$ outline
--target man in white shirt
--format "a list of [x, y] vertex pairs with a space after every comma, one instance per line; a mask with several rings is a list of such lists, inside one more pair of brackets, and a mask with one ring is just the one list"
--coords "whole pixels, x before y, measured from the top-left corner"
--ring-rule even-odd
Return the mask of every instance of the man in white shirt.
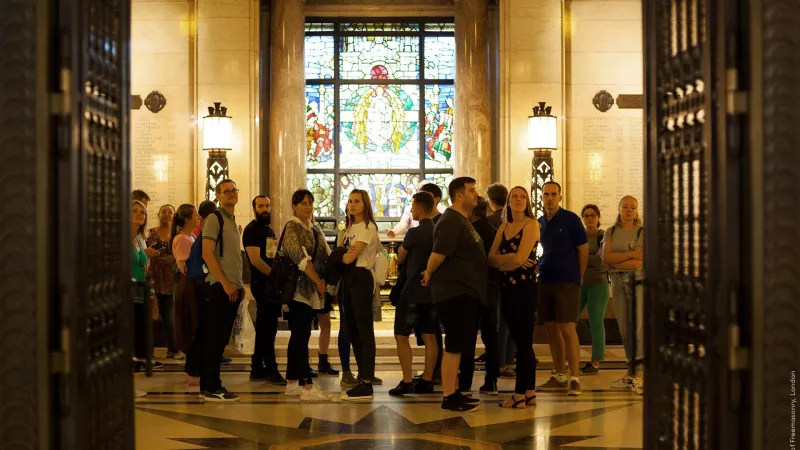
[[[408, 229], [416, 227], [418, 224], [412, 217], [410, 211], [410, 206], [407, 206], [398, 224], [391, 230], [387, 231], [387, 237], [392, 238], [405, 234]], [[426, 180], [419, 186], [418, 191], [431, 193], [434, 197], [435, 206], [440, 216], [447, 209], [445, 206], [440, 204], [442, 193], [440, 188], [436, 185], [429, 181]], [[435, 223], [438, 218], [438, 214], [434, 221]]]

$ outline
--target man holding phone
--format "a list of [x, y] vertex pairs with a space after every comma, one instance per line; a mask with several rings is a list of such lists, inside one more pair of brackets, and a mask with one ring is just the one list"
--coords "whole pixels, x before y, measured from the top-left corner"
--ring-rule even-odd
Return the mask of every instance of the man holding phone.
[[223, 355], [224, 349], [230, 337], [240, 302], [244, 297], [244, 286], [242, 274], [242, 262], [240, 233], [235, 220], [234, 209], [238, 201], [238, 188], [233, 180], [225, 179], [216, 186], [215, 193], [219, 203], [218, 213], [213, 213], [208, 216], [203, 226], [202, 237], [202, 256], [208, 271], [206, 281], [209, 287], [206, 298], [206, 307], [202, 325], [206, 338], [200, 380], [201, 399], [210, 402], [230, 402], [238, 400], [238, 396], [227, 391], [222, 385], [220, 378], [220, 361]]

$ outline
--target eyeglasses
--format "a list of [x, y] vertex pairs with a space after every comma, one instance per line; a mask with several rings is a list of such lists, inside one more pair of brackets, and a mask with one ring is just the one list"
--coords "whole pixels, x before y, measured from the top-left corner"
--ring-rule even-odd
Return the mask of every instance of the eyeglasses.
[[231, 189], [233, 190], [228, 190], [222, 191], [222, 194], [226, 196], [230, 196], [238, 193], [240, 191], [237, 189]]
[[582, 216], [585, 218], [594, 218], [598, 216], [595, 214], [586, 214]]

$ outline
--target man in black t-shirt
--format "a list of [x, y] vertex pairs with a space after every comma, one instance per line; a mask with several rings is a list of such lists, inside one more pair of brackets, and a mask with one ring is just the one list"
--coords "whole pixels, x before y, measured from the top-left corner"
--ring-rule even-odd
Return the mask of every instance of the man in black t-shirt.
[[[413, 196], [411, 213], [414, 220], [420, 224], [416, 227], [408, 230], [402, 245], [398, 252], [397, 264], [405, 264], [404, 272], [405, 278], [402, 291], [396, 307], [394, 327], [398, 356], [403, 373], [403, 379], [397, 387], [389, 391], [390, 395], [397, 396], [413, 393], [432, 393], [434, 385], [433, 380], [433, 373], [438, 354], [435, 336], [438, 323], [431, 299], [431, 290], [429, 286], [423, 286], [420, 282], [420, 275], [425, 269], [432, 250], [434, 225], [432, 219], [436, 212], [433, 196], [426, 192], [419, 192]], [[425, 347], [425, 371], [414, 386], [412, 378], [412, 354], [408, 338], [415, 328], [421, 334]]]
[[458, 370], [461, 354], [474, 344], [477, 332], [477, 317], [479, 304], [485, 303], [488, 277], [488, 262], [482, 239], [467, 219], [477, 202], [477, 193], [474, 179], [467, 177], [458, 177], [449, 184], [449, 192], [452, 205], [442, 216], [434, 228], [434, 242], [432, 252], [423, 275], [422, 285], [432, 285], [432, 297], [445, 332], [445, 353], [442, 363], [443, 402], [441, 410], [465, 412], [474, 410], [479, 403], [462, 395], [456, 388]]
[[266, 196], [258, 195], [252, 201], [255, 219], [248, 224], [243, 233], [243, 243], [251, 270], [251, 291], [257, 303], [257, 311], [255, 327], [256, 331], [256, 339], [254, 353], [252, 354], [250, 380], [263, 380], [273, 385], [286, 385], [286, 381], [278, 370], [274, 348], [278, 322], [281, 312], [282, 305], [266, 300], [266, 285], [277, 246], [276, 235], [270, 227], [271, 215], [271, 202]]

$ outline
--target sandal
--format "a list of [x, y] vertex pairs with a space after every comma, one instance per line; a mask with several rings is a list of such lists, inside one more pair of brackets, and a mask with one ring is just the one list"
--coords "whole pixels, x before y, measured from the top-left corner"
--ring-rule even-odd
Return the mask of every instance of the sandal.
[[[498, 404], [501, 408], [510, 409], [525, 409], [526, 405], [527, 398], [523, 394], [523, 398], [524, 399], [515, 401], [513, 395], [512, 395], [511, 399], [514, 403], [510, 406], [504, 406], [505, 402], [499, 402], [499, 404]], [[521, 404], [526, 404], [520, 407]]]
[[[536, 406], [536, 395], [534, 394], [533, 396], [529, 397], [526, 396], [525, 398], [526, 406]], [[529, 402], [533, 401], [533, 403], [531, 403]]]

